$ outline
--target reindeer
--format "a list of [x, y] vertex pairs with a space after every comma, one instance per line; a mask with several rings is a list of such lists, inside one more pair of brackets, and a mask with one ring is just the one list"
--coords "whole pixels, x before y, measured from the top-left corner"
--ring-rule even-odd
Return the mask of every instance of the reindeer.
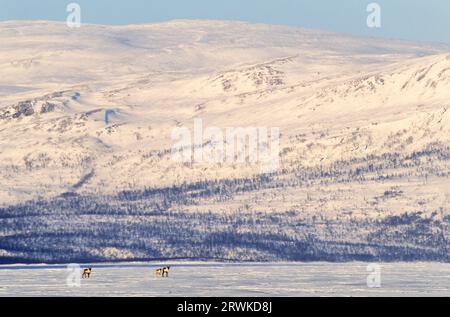
[[83, 270], [82, 278], [85, 279], [83, 278], [87, 278], [89, 279], [92, 272], [92, 268], [87, 268]]
[[156, 269], [156, 275], [159, 276], [164, 277], [168, 277], [169, 275], [170, 266], [165, 267]]

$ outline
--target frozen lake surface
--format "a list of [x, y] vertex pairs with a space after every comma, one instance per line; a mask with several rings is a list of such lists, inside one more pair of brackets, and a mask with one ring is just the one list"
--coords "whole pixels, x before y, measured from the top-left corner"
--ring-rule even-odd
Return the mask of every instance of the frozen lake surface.
[[368, 263], [319, 263], [220, 264], [214, 263], [180, 263], [164, 264], [172, 267], [168, 278], [155, 277], [154, 268], [162, 266], [154, 263], [124, 264], [105, 264], [91, 265], [93, 272], [90, 280], [81, 280], [81, 287], [69, 287], [66, 282], [69, 275], [66, 265], [38, 265], [30, 266], [20, 265], [0, 266], [0, 296], [245, 296], [254, 297], [277, 296], [450, 296], [450, 265], [441, 263], [388, 263], [380, 264], [381, 272], [381, 288], [371, 288], [367, 287], [367, 278], [371, 273], [367, 271]]

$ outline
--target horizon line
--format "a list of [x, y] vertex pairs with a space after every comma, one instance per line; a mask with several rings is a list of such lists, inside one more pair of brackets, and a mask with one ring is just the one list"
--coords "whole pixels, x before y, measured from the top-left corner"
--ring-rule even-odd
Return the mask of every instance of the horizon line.
[[[231, 23], [277, 27], [281, 27], [289, 29], [297, 29], [333, 35], [339, 35], [362, 39], [367, 39], [384, 40], [398, 42], [438, 45], [448, 46], [450, 50], [450, 43], [430, 40], [423, 40], [402, 38], [390, 37], [386, 36], [368, 35], [346, 32], [341, 32], [324, 29], [315, 28], [311, 28], [303, 26], [286, 24], [257, 22], [248, 20], [213, 19], [197, 19], [182, 18], [178, 19], [170, 19], [158, 21], [157, 22], [153, 21], [137, 23], [102, 23], [82, 22], [81, 27], [86, 26], [112, 27], [148, 26], [165, 24], [177, 22], [214, 22]], [[27, 23], [44, 23], [65, 24], [66, 20], [48, 19], [13, 19], [11, 20], [0, 20], [0, 25], [4, 23], [18, 23], [22, 22]]]

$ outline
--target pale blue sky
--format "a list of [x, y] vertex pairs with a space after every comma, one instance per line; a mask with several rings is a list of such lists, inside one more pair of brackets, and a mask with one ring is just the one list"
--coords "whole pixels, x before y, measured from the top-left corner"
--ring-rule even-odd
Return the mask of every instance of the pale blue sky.
[[[450, 0], [284, 0], [128, 0], [80, 0], [76, 1], [56, 0], [0, 0], [0, 21], [9, 20], [56, 20], [65, 21], [67, 14], [65, 10], [67, 3], [76, 2], [80, 4], [82, 9], [82, 22], [101, 24], [123, 24], [156, 22], [174, 19], [215, 19], [238, 20], [276, 24], [282, 24], [321, 29], [354, 34], [450, 43]], [[382, 27], [378, 29], [371, 29], [366, 26], [366, 20], [367, 16], [366, 5], [372, 2], [380, 3], [382, 10]]]

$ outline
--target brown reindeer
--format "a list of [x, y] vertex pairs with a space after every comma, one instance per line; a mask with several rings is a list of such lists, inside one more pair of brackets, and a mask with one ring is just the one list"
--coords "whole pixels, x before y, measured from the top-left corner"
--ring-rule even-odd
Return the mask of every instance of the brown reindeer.
[[92, 268], [87, 268], [83, 270], [82, 278], [87, 278], [89, 279], [92, 272]]
[[159, 276], [164, 277], [168, 277], [170, 268], [170, 266], [165, 267], [156, 269], [156, 275]]

